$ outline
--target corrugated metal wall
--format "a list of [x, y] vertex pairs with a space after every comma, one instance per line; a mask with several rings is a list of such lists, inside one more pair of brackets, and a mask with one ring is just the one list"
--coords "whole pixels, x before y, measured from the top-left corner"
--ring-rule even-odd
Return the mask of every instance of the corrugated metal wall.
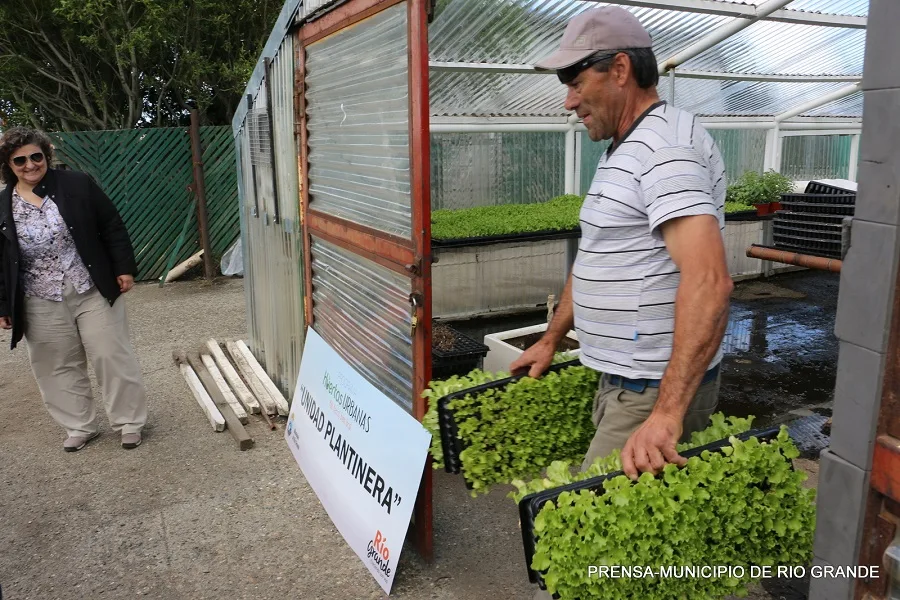
[[[411, 238], [412, 202], [410, 179], [407, 4], [402, 2], [307, 47], [306, 78], [310, 208], [391, 234]], [[412, 413], [413, 373], [410, 296], [413, 282], [407, 277], [313, 235], [311, 249], [314, 328], [343, 358], [405, 410]]]
[[805, 135], [803, 136], [786, 136], [783, 141], [781, 173], [795, 180], [807, 180], [821, 178], [838, 178], [847, 179], [849, 172], [849, 161], [852, 135]]
[[317, 332], [361, 374], [390, 397], [396, 403], [412, 413], [412, 378], [413, 372], [410, 303], [411, 283], [409, 278], [313, 236], [311, 250], [313, 277], [314, 326]]
[[310, 208], [407, 238], [411, 235], [411, 205], [409, 139], [409, 107], [406, 4], [402, 3], [309, 46], [306, 67], [306, 104], [309, 127], [309, 150]]
[[542, 202], [563, 193], [565, 178], [565, 133], [453, 133], [431, 134], [431, 155], [432, 209], [455, 209], [491, 205]]
[[270, 68], [272, 97], [271, 101], [273, 126], [270, 132], [266, 85], [261, 86], [241, 131], [239, 158], [242, 199], [241, 204], [247, 314], [250, 347], [278, 386], [289, 396], [293, 393], [299, 369], [304, 337], [302, 257], [296, 146], [294, 136], [294, 115], [293, 98], [294, 82], [292, 38], [286, 36]]

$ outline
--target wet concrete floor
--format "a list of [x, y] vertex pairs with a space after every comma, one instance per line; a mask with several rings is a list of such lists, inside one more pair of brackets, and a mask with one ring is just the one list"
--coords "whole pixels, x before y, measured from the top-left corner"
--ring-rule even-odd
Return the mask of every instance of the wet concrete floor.
[[[838, 343], [834, 330], [840, 275], [817, 271], [801, 271], [736, 284], [732, 300], [730, 319], [723, 343], [725, 352], [719, 406], [727, 415], [741, 416], [754, 415], [756, 427], [784, 421], [792, 415], [814, 413], [830, 415], [838, 355]], [[473, 319], [451, 322], [452, 326], [479, 341], [487, 334], [545, 322], [547, 313], [543, 311], [525, 315]]]

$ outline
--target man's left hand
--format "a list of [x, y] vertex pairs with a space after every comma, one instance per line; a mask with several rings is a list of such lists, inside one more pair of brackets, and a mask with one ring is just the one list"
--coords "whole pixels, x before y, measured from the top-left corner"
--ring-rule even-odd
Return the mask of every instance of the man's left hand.
[[117, 276], [117, 280], [121, 293], [126, 293], [134, 287], [134, 279], [132, 275], [121, 275]]
[[660, 473], [667, 463], [673, 463], [682, 466], [688, 461], [678, 454], [676, 447], [683, 431], [682, 420], [668, 415], [654, 412], [631, 436], [622, 450], [621, 457], [624, 472], [631, 480], [636, 480], [641, 472], [650, 472], [654, 474]]

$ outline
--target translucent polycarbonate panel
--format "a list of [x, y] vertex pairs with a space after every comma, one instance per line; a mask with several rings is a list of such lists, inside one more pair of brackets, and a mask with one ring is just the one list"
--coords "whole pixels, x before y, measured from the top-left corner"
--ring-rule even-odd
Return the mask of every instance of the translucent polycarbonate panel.
[[[511, 116], [520, 117], [543, 116], [567, 116], [564, 106], [566, 89], [554, 76], [534, 74], [462, 73], [432, 72], [431, 111], [433, 116]], [[689, 78], [677, 78], [675, 105], [699, 116], [772, 116], [849, 85], [843, 82], [810, 83], [804, 82], [767, 82], [710, 80]], [[862, 117], [861, 94], [859, 101], [836, 102], [810, 112], [819, 116]], [[668, 80], [662, 80], [658, 88], [661, 99], [671, 101]]]
[[562, 194], [565, 186], [565, 133], [528, 132], [524, 133], [453, 133], [431, 134], [431, 161], [432, 209], [454, 209], [490, 205], [541, 202]]
[[729, 185], [734, 182], [747, 171], [763, 172], [766, 142], [766, 130], [728, 130], [714, 129], [708, 131], [717, 144], [726, 166], [726, 179]]
[[[733, 182], [745, 172], [750, 171], [762, 172], [764, 164], [766, 134], [765, 130], [722, 130], [714, 129], [709, 131], [719, 148], [726, 166], [726, 178], [728, 182]], [[591, 182], [596, 173], [596, 168], [602, 153], [606, 151], [609, 145], [608, 140], [597, 143], [590, 141], [586, 133], [581, 133], [582, 143], [580, 189], [582, 194], [588, 191]]]
[[565, 88], [554, 75], [534, 74], [507, 74], [476, 72], [460, 73], [432, 72], [430, 76], [430, 109], [432, 115], [441, 116], [565, 116], [569, 113], [564, 108]]
[[[448, 0], [439, 4], [439, 12], [429, 28], [430, 59], [438, 61], [532, 64], [557, 49], [567, 22], [573, 17], [591, 8], [602, 6], [607, 3], [579, 0]], [[655, 51], [662, 54], [670, 53], [699, 39], [711, 29], [729, 21], [730, 17], [701, 14], [690, 14], [672, 10], [626, 7], [638, 17], [652, 36]]]
[[[865, 30], [814, 26], [781, 22], [763, 21], [754, 24], [683, 64], [680, 68], [705, 71], [721, 71], [739, 73], [807, 75], [862, 75], [865, 46]], [[667, 56], [658, 56], [661, 62]]]
[[[444, 0], [430, 29], [430, 59], [439, 62], [451, 62], [532, 64], [556, 49], [567, 22], [582, 11], [608, 3], [579, 0], [509, 0], [498, 4], [495, 0]], [[754, 24], [683, 64], [683, 69], [783, 75], [835, 75], [858, 76], [862, 73], [865, 31], [858, 29], [766, 21]], [[449, 73], [433, 70], [430, 88], [432, 115], [564, 116], [562, 87], [553, 77], [524, 74]], [[790, 106], [793, 99], [818, 97], [845, 83], [768, 83], [686, 80], [690, 82], [679, 102], [700, 115], [773, 115]], [[721, 26], [733, 21], [733, 17], [625, 6], [639, 18], [651, 34], [658, 62], [664, 61]], [[836, 14], [865, 15], [865, 2], [858, 0], [797, 0], [786, 7]], [[847, 107], [832, 116], [860, 116], [860, 112]], [[663, 81], [659, 89], [667, 95], [668, 83]]]
[[272, 80], [272, 118], [274, 125], [272, 133], [274, 139], [275, 153], [274, 160], [277, 171], [278, 185], [279, 214], [282, 219], [298, 220], [299, 214], [298, 156], [295, 140], [294, 81], [294, 58], [292, 36], [287, 36], [272, 63], [270, 69]]
[[783, 140], [781, 168], [780, 172], [790, 178], [799, 181], [815, 179], [847, 179], [849, 172], [849, 166], [851, 139], [851, 135], [810, 135], [808, 136], [787, 136]]
[[803, 116], [840, 116], [861, 117], [863, 112], [863, 92], [857, 92], [839, 100], [806, 112]]
[[306, 103], [308, 123], [310, 208], [406, 238], [411, 236], [412, 204], [410, 172], [407, 6], [401, 3], [309, 46], [307, 52], [306, 75]]
[[608, 149], [610, 142], [606, 140], [598, 142], [591, 141], [586, 132], [579, 132], [581, 152], [580, 191], [581, 194], [585, 194], [589, 191], [591, 183], [596, 175], [598, 163], [603, 153]]
[[830, 14], [861, 16], [867, 16], [869, 4], [869, 0], [793, 0], [786, 8], [793, 10], [801, 10], [809, 12], [818, 12]]
[[[429, 30], [431, 60], [447, 61], [530, 64], [552, 52], [557, 47], [568, 20], [586, 10], [611, 3], [580, 0], [509, 0], [502, 2], [495, 0], [445, 0], [438, 4], [437, 15]], [[655, 52], [660, 60], [697, 41], [714, 29], [730, 22], [733, 17], [654, 8], [623, 6], [636, 15], [651, 35]], [[810, 12], [864, 16], [867, 12], [867, 0], [795, 0], [786, 9], [800, 9]], [[767, 22], [760, 25], [785, 25], [802, 38], [802, 30], [832, 30], [837, 33], [852, 31], [839, 28]], [[754, 48], [752, 58], [766, 62], [766, 53], [776, 48]], [[736, 4], [761, 4], [763, 0], [752, 2], [732, 2]], [[781, 40], [780, 48], [791, 48], [794, 44], [786, 44]], [[736, 52], [735, 59], [745, 58]]]
[[[677, 78], [675, 105], [694, 114], [704, 116], [774, 116], [851, 84], [838, 82], [814, 83], [726, 81]], [[861, 117], [861, 104], [833, 103], [818, 109], [818, 116], [851, 117]], [[659, 90], [661, 99], [669, 100], [669, 84], [660, 84]]]
[[341, 356], [369, 381], [405, 410], [412, 413], [413, 385], [413, 370], [410, 303], [411, 283], [408, 278], [319, 238], [313, 236], [311, 250], [313, 277], [313, 295], [314, 328]]

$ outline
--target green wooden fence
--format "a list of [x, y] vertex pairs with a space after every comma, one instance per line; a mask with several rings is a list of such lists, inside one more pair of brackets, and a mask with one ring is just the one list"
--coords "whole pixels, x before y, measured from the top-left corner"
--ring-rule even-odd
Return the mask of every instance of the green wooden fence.
[[[188, 186], [192, 183], [192, 161], [188, 128], [159, 128], [139, 130], [95, 131], [52, 134], [58, 159], [69, 167], [92, 175], [116, 205], [128, 229], [136, 254], [139, 280], [158, 279], [164, 272], [186, 218], [190, 220], [189, 235], [178, 253], [176, 264], [188, 258], [199, 250], [199, 236]], [[200, 127], [211, 246], [217, 259], [240, 235], [234, 142], [231, 127]]]

